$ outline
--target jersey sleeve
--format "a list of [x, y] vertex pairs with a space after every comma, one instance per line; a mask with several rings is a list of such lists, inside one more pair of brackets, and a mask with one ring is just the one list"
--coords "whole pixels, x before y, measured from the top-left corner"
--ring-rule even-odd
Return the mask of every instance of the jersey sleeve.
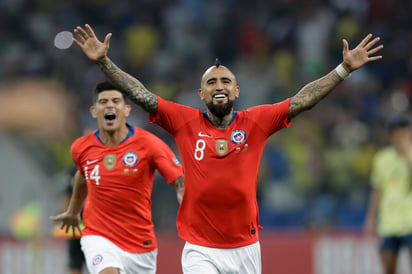
[[158, 109], [156, 117], [149, 113], [149, 122], [157, 124], [173, 135], [176, 131], [184, 125], [187, 121], [189, 119], [195, 115], [196, 110], [190, 107], [182, 105], [169, 101], [165, 100], [158, 96]]
[[77, 168], [81, 173], [82, 171], [82, 169], [80, 165], [80, 155], [79, 142], [77, 139], [72, 145], [70, 150], [72, 159]]
[[183, 175], [183, 170], [182, 166], [180, 162], [176, 156], [166, 143], [165, 143], [157, 137], [155, 137], [153, 144], [156, 149], [156, 153], [154, 156], [154, 163], [156, 168], [159, 172], [169, 184], [176, 180], [178, 178]]
[[289, 127], [292, 121], [288, 118], [289, 112], [289, 106], [290, 98], [276, 104], [268, 105], [261, 105], [247, 109], [246, 112], [248, 112], [251, 118], [262, 128], [265, 133], [269, 136], [279, 130], [285, 128]]

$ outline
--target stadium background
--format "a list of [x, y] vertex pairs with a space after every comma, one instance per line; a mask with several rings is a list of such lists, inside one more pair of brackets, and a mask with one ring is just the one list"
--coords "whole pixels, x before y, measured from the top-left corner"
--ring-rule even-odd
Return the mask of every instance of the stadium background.
[[[87, 111], [91, 102], [90, 91], [96, 82], [104, 79], [100, 71], [74, 46], [64, 51], [53, 46], [54, 35], [63, 30], [72, 31], [75, 26], [90, 23], [101, 40], [109, 32], [113, 33], [109, 56], [122, 68], [138, 78], [150, 89], [164, 98], [201, 109], [205, 109], [197, 94], [201, 74], [217, 57], [236, 74], [242, 92], [235, 109], [279, 101], [295, 94], [304, 84], [326, 73], [341, 61], [342, 39], [346, 37], [352, 49], [368, 32], [381, 37], [384, 59], [366, 66], [355, 73], [315, 108], [294, 119], [291, 127], [274, 135], [268, 142], [263, 156], [258, 188], [261, 224], [263, 228], [264, 273], [274, 272], [267, 264], [275, 264], [283, 254], [293, 254], [302, 248], [302, 243], [309, 243], [310, 255], [282, 261], [289, 266], [311, 259], [310, 267], [288, 273], [329, 273], [316, 267], [325, 250], [361, 249], [367, 256], [364, 273], [376, 273], [375, 241], [361, 236], [361, 230], [370, 191], [368, 177], [371, 158], [376, 150], [386, 144], [384, 122], [389, 113], [398, 112], [410, 113], [409, 105], [412, 94], [412, 2], [407, 0], [311, 0], [303, 1], [169, 0], [123, 1], [1, 0], [0, 5], [0, 183], [0, 273], [47, 273], [48, 269], [63, 269], [64, 251], [61, 240], [49, 239], [54, 224], [47, 217], [56, 213], [71, 164], [69, 149], [71, 143], [83, 130], [95, 126]], [[180, 255], [180, 241], [176, 237], [175, 221], [177, 205], [173, 191], [158, 176], [153, 195], [153, 216], [158, 235], [171, 249], [178, 262]], [[156, 133], [177, 152], [174, 142], [165, 131], [148, 123], [146, 114], [135, 106], [130, 123]], [[35, 259], [40, 254], [51, 255], [52, 266]], [[335, 269], [332, 273], [356, 273], [344, 268], [339, 272]], [[324, 246], [321, 252], [316, 251], [319, 246]]]

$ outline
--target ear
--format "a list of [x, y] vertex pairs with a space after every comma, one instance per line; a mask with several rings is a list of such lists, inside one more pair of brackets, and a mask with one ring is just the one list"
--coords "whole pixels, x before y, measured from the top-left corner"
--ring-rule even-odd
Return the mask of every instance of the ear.
[[96, 110], [94, 106], [91, 106], [89, 110], [93, 118], [97, 118]]
[[132, 108], [131, 105], [127, 104], [125, 106], [125, 117], [128, 117], [130, 114]]
[[199, 97], [200, 95], [201, 100], [204, 100], [203, 92], [201, 88], [198, 90]]
[[235, 97], [238, 98], [239, 98], [240, 88], [239, 86], [236, 86], [236, 90]]

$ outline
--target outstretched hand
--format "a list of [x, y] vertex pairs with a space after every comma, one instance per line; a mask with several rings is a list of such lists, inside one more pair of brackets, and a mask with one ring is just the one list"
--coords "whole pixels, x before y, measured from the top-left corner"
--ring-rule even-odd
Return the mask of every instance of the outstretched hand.
[[342, 64], [347, 71], [351, 72], [359, 68], [365, 64], [369, 62], [377, 60], [382, 58], [382, 56], [375, 56], [373, 55], [383, 48], [383, 45], [375, 46], [378, 41], [380, 41], [380, 37], [376, 37], [371, 41], [372, 34], [368, 34], [353, 50], [349, 50], [349, 46], [347, 40], [343, 38], [343, 62]]
[[110, 33], [106, 35], [104, 42], [101, 42], [96, 36], [93, 30], [90, 25], [86, 24], [84, 29], [78, 25], [74, 30], [75, 35], [76, 33], [77, 39], [73, 39], [74, 43], [81, 48], [84, 53], [86, 54], [89, 59], [93, 61], [97, 61], [102, 59], [106, 57], [109, 47], [112, 34]]
[[63, 223], [62, 224], [60, 229], [65, 229], [66, 234], [69, 233], [70, 228], [71, 229], [72, 235], [74, 238], [76, 235], [76, 229], [81, 235], [80, 222], [80, 214], [72, 214], [66, 211], [62, 213], [55, 216], [50, 216], [49, 218], [54, 221]]

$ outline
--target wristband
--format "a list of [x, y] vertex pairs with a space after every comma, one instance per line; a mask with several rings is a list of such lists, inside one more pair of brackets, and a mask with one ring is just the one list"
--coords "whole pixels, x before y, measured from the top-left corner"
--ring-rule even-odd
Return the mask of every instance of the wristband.
[[343, 80], [349, 77], [350, 77], [351, 73], [347, 72], [347, 70], [341, 65], [343, 64], [339, 64], [335, 69], [336, 73], [340, 76], [339, 77], [343, 79]]

